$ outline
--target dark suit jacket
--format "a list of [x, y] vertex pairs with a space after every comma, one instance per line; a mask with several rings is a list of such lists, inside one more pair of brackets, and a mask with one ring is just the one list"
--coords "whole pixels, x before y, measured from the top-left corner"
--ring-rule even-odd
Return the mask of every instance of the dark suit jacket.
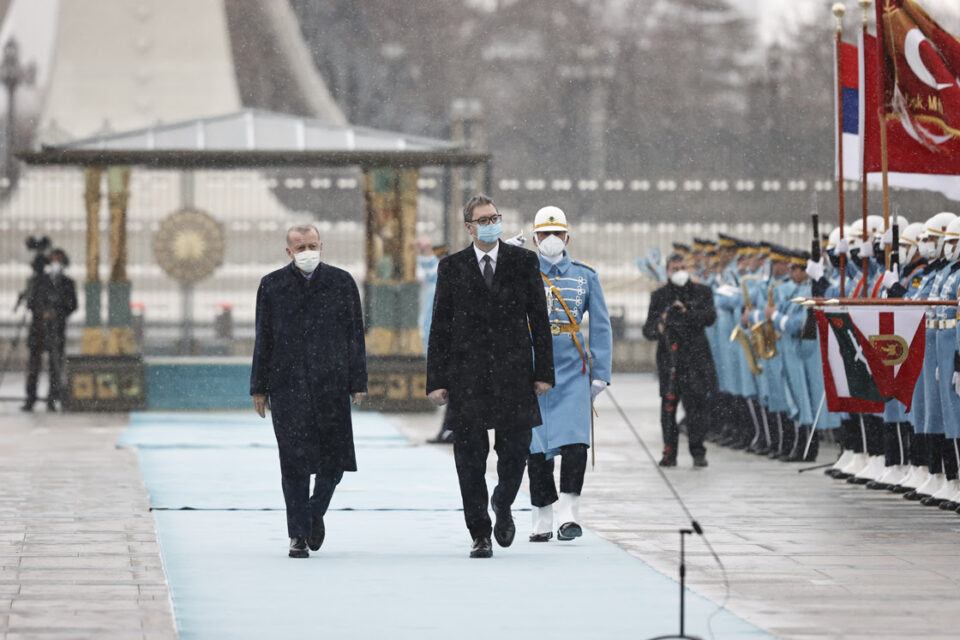
[[366, 391], [367, 381], [363, 319], [358, 290], [352, 277], [344, 270], [322, 263], [308, 280], [299, 273], [292, 263], [263, 277], [257, 293], [256, 333], [249, 393], [267, 395], [270, 401], [273, 424], [278, 443], [282, 469], [313, 473], [331, 473], [339, 470], [356, 471], [351, 419], [350, 394]]
[[472, 245], [440, 261], [428, 350], [427, 373], [427, 394], [437, 389], [448, 389], [451, 423], [455, 429], [479, 428], [490, 429], [528, 428], [540, 425], [542, 421], [533, 385], [534, 380], [554, 384], [552, 340], [538, 258], [534, 252], [500, 242], [493, 286], [488, 289], [482, 276]]
[[[75, 281], [63, 274], [55, 277], [45, 273], [32, 277], [28, 287], [27, 305], [33, 316], [27, 345], [30, 350], [63, 350], [67, 319], [78, 307]], [[44, 312], [52, 311], [55, 317], [48, 319], [44, 318]]]
[[[671, 356], [677, 358], [675, 394], [709, 395], [717, 390], [716, 370], [704, 329], [714, 323], [716, 319], [712, 290], [705, 285], [689, 282], [683, 288], [668, 283], [652, 293], [646, 322], [643, 328], [643, 335], [650, 340], [658, 340], [656, 359], [660, 380], [660, 394], [666, 395], [670, 386], [669, 373]], [[677, 299], [687, 307], [687, 312], [671, 311], [667, 327], [667, 340], [659, 334], [657, 328], [662, 313]], [[670, 349], [671, 342], [678, 346], [675, 352]]]

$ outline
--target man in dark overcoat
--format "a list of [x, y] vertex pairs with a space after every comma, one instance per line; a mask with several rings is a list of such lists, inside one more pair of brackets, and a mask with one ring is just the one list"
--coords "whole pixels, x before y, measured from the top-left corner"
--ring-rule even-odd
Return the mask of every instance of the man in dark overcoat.
[[[537, 397], [546, 393], [554, 383], [552, 340], [538, 258], [534, 252], [499, 241], [502, 228], [499, 212], [491, 199], [480, 194], [470, 199], [463, 209], [465, 226], [473, 241], [469, 247], [442, 260], [439, 265], [427, 361], [427, 394], [438, 405], [450, 403], [447, 410], [454, 437], [454, 453], [467, 527], [473, 539], [470, 557], [491, 557], [491, 529], [499, 545], [509, 547], [516, 532], [510, 509], [520, 487], [531, 440], [531, 429], [542, 422]], [[491, 527], [485, 478], [490, 429], [495, 430], [498, 482], [490, 502], [497, 524]]]
[[[344, 471], [357, 471], [349, 402], [360, 403], [365, 393], [367, 382], [363, 320], [358, 288], [348, 272], [319, 261], [322, 248], [317, 229], [311, 225], [295, 226], [288, 231], [286, 252], [292, 260], [288, 265], [263, 277], [257, 295], [255, 340], [250, 389], [256, 411], [262, 418], [269, 408], [278, 444], [291, 557], [309, 557], [308, 547], [316, 552], [323, 542], [325, 531], [323, 517]], [[314, 491], [310, 496], [310, 475], [315, 475]]]
[[28, 285], [25, 295], [28, 309], [33, 312], [27, 342], [29, 353], [26, 382], [26, 400], [21, 410], [31, 412], [37, 397], [37, 389], [43, 351], [48, 354], [49, 384], [46, 403], [48, 411], [56, 411], [58, 402], [63, 402], [63, 367], [66, 325], [67, 319], [78, 307], [75, 281], [63, 272], [69, 264], [68, 256], [63, 249], [57, 248], [51, 251], [49, 261], [43, 272], [35, 274]]
[[652, 293], [646, 322], [643, 328], [644, 337], [658, 342], [656, 360], [659, 377], [661, 401], [661, 423], [664, 447], [660, 466], [675, 466], [677, 461], [678, 435], [676, 412], [681, 400], [685, 410], [690, 453], [697, 467], [707, 466], [704, 443], [705, 412], [710, 397], [717, 392], [716, 372], [705, 330], [717, 320], [712, 291], [708, 286], [691, 282], [683, 256], [674, 254], [669, 257], [666, 267], [669, 282]]

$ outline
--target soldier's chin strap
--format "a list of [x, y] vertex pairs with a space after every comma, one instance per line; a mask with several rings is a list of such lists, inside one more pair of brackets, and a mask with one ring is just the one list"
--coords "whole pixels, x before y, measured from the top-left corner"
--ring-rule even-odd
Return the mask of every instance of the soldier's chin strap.
[[627, 426], [673, 496], [690, 522], [691, 529], [701, 537], [709, 551], [721, 570], [725, 589], [725, 593], [722, 601], [708, 619], [707, 625], [712, 638], [713, 634], [711, 624], [713, 617], [725, 608], [730, 595], [730, 587], [726, 569], [704, 532], [699, 522], [695, 519], [647, 445], [622, 408], [608, 387], [607, 395], [622, 419]]

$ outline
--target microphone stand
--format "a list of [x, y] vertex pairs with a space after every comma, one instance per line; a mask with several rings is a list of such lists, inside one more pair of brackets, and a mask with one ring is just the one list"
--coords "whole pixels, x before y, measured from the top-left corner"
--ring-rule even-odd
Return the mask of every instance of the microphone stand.
[[686, 572], [685, 561], [685, 540], [684, 536], [696, 533], [701, 534], [702, 530], [696, 521], [692, 521], [692, 525], [695, 529], [679, 528], [680, 540], [680, 556], [679, 565], [680, 587], [680, 594], [679, 635], [663, 635], [654, 637], [648, 640], [684, 639], [691, 640], [702, 640], [697, 636], [685, 635], [685, 576]]

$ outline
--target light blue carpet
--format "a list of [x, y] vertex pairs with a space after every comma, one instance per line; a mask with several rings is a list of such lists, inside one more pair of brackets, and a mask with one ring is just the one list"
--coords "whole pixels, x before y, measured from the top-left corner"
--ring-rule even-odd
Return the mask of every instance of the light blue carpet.
[[[138, 447], [143, 475], [155, 507], [206, 509], [153, 511], [181, 638], [396, 638], [400, 639], [547, 638], [644, 638], [678, 631], [678, 584], [588, 531], [577, 542], [533, 544], [526, 541], [529, 512], [517, 512], [518, 540], [507, 550], [496, 546], [491, 560], [470, 560], [452, 455], [434, 447], [409, 446], [387, 419], [377, 413], [356, 413], [355, 420], [359, 473], [346, 474], [326, 517], [327, 537], [322, 550], [304, 561], [286, 558], [287, 542], [277, 456], [269, 422], [240, 414], [135, 414], [121, 444]], [[764, 638], [770, 636], [724, 610], [712, 618], [714, 638]], [[707, 622], [717, 605], [687, 592], [687, 633], [710, 638]], [[520, 496], [516, 507], [527, 507], [527, 497]]]

